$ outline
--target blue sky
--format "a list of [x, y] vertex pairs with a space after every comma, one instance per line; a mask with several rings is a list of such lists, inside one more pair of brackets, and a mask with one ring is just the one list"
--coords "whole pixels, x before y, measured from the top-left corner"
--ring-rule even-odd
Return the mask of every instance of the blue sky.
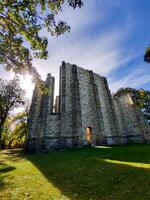
[[[150, 0], [104, 0], [84, 0], [84, 6], [80, 9], [73, 10], [67, 6], [63, 6], [63, 12], [56, 18], [65, 19], [71, 27], [71, 32], [59, 37], [52, 37], [43, 30], [42, 34], [48, 36], [49, 40], [48, 50], [49, 52], [49, 58], [46, 60], [34, 60], [34, 64], [37, 68], [43, 79], [45, 79], [47, 73], [51, 73], [56, 79], [56, 96], [58, 92], [59, 70], [62, 60], [72, 63], [84, 68], [92, 70], [97, 73], [108, 78], [109, 86], [113, 93], [121, 87], [129, 87], [150, 89], [150, 64], [143, 63], [143, 57], [145, 49], [150, 42]], [[27, 91], [27, 96], [31, 97], [33, 87], [29, 87], [25, 84], [22, 84]], [[1, 76], [6, 77], [6, 73], [1, 71]]]

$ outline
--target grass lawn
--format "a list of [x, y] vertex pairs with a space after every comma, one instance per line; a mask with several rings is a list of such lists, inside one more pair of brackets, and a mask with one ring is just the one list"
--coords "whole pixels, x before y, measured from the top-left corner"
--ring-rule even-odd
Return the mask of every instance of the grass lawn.
[[0, 200], [26, 200], [30, 199], [37, 200], [150, 200], [150, 145], [132, 145], [130, 146], [100, 147], [94, 148], [85, 148], [73, 150], [68, 150], [60, 152], [56, 152], [30, 155], [25, 155], [18, 150], [8, 150], [0, 151]]

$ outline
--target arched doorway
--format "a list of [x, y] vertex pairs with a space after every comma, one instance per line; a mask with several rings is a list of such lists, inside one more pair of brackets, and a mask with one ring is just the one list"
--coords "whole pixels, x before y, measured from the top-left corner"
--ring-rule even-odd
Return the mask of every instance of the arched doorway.
[[91, 145], [91, 140], [92, 132], [92, 128], [91, 127], [87, 127], [86, 130], [86, 143], [87, 145]]

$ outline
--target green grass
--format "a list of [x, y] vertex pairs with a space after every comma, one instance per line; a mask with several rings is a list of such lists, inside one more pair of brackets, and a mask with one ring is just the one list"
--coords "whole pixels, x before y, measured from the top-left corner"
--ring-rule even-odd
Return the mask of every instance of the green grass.
[[26, 200], [30, 199], [37, 200], [146, 200], [150, 199], [150, 145], [131, 145], [129, 146], [118, 146], [106, 148], [101, 147], [93, 148], [85, 148], [73, 150], [68, 150], [60, 152], [56, 152], [30, 155], [24, 155], [18, 150], [5, 150], [0, 152], [1, 156], [0, 158], [1, 162], [0, 169], [0, 200]]

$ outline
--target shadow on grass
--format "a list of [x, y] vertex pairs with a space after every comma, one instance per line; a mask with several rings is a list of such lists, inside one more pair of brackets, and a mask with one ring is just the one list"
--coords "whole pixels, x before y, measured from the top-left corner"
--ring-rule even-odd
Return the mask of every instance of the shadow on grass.
[[2, 169], [0, 169], [0, 173], [6, 173], [15, 169], [16, 168], [10, 166]]
[[[59, 189], [62, 193], [64, 195], [68, 197], [72, 200], [99, 200], [128, 199], [138, 199], [140, 200], [149, 199], [150, 195], [150, 189], [149, 191], [150, 181], [150, 145], [133, 145], [131, 146], [127, 146], [104, 148], [100, 147], [94, 148], [85, 148], [73, 150], [68, 150], [61, 152], [56, 152], [40, 154], [32, 155], [25, 155], [25, 157], [33, 163], [53, 185]], [[142, 167], [142, 163], [147, 164], [147, 168]], [[141, 163], [141, 167], [138, 167], [138, 163]], [[129, 165], [131, 161], [134, 165]], [[112, 162], [117, 161], [119, 162]]]
[[4, 173], [6, 173], [9, 172], [15, 169], [15, 167], [10, 166], [2, 162], [0, 162], [0, 192], [2, 190], [5, 185], [4, 179], [8, 176]]

